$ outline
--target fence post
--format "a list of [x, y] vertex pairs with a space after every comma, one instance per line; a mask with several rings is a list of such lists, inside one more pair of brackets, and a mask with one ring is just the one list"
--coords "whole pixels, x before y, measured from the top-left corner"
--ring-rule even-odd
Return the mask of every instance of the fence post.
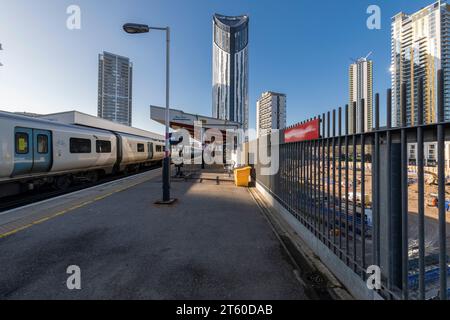
[[[402, 209], [401, 202], [398, 196], [401, 192], [401, 144], [389, 142], [380, 146], [380, 162], [386, 165], [380, 166], [379, 190], [379, 196], [381, 200], [379, 204], [380, 220], [380, 234], [389, 235], [380, 239], [380, 265], [383, 275], [388, 279], [389, 289], [393, 290], [393, 287], [402, 288]], [[385, 201], [390, 198], [392, 201]]]
[[409, 252], [408, 239], [408, 213], [409, 215], [408, 206], [408, 170], [407, 147], [407, 139], [406, 126], [408, 125], [407, 108], [407, 88], [406, 83], [402, 83], [401, 88], [401, 101], [400, 105], [401, 109], [401, 182], [401, 208], [402, 214], [402, 237], [401, 241], [402, 245], [402, 287], [403, 299], [407, 300], [409, 298], [408, 277]]
[[379, 219], [379, 233], [386, 236], [381, 237], [379, 242], [380, 260], [380, 265], [383, 275], [387, 280], [388, 289], [392, 291], [395, 288], [401, 288], [402, 282], [402, 252], [401, 237], [402, 233], [401, 218], [401, 201], [398, 201], [398, 196], [401, 192], [401, 164], [401, 147], [399, 143], [393, 143], [391, 130], [392, 124], [391, 118], [392, 104], [392, 90], [388, 88], [387, 93], [386, 109], [387, 117], [387, 129], [384, 142], [380, 137], [379, 162], [383, 164], [379, 166], [378, 195], [380, 202], [376, 209], [380, 212]]
[[422, 76], [419, 80], [418, 93], [418, 116], [417, 139], [417, 161], [416, 159], [418, 182], [418, 224], [419, 256], [419, 300], [425, 300], [425, 211], [424, 196], [425, 192], [424, 183], [424, 140], [423, 131], [424, 117], [423, 84], [423, 80]]
[[445, 179], [445, 135], [443, 122], [445, 121], [444, 106], [444, 74], [443, 70], [438, 70], [438, 120], [437, 133], [438, 155], [438, 198], [439, 220], [439, 254], [440, 276], [440, 300], [447, 300], [447, 277], [448, 271], [447, 256], [446, 233], [446, 221], [445, 198], [446, 194]]
[[373, 239], [374, 247], [373, 245], [374, 253], [374, 261], [376, 265], [380, 265], [380, 227], [379, 223], [380, 219], [380, 213], [379, 206], [380, 198], [379, 194], [380, 190], [380, 178], [379, 180], [380, 172], [380, 132], [379, 134], [380, 126], [380, 95], [377, 93], [375, 96], [375, 134], [373, 146], [372, 172], [372, 183], [373, 197], [372, 201], [373, 217]]

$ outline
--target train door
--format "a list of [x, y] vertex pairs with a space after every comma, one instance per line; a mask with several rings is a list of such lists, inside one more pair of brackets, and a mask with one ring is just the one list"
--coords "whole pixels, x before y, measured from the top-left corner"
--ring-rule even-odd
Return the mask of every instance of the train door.
[[19, 128], [15, 128], [14, 140], [15, 148], [14, 165], [13, 176], [21, 175], [26, 174], [31, 172], [33, 165], [33, 130], [28, 128], [21, 128], [17, 127]]
[[52, 136], [50, 131], [42, 130], [33, 130], [33, 162], [32, 173], [44, 172], [48, 172], [51, 168], [52, 162]]
[[148, 159], [150, 160], [154, 158], [153, 143], [148, 143]]

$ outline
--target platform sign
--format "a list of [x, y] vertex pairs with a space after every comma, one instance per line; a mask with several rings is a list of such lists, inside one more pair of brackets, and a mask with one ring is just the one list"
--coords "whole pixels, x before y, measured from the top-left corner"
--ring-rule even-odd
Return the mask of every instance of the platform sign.
[[306, 123], [298, 125], [290, 129], [286, 130], [284, 135], [285, 143], [290, 143], [304, 141], [315, 140], [320, 138], [320, 120], [316, 119]]

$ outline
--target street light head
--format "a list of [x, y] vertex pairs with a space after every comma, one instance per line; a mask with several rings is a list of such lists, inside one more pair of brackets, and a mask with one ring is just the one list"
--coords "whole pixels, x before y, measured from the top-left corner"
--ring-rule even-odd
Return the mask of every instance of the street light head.
[[148, 25], [131, 23], [128, 23], [123, 26], [123, 29], [126, 33], [133, 34], [148, 33], [150, 29]]

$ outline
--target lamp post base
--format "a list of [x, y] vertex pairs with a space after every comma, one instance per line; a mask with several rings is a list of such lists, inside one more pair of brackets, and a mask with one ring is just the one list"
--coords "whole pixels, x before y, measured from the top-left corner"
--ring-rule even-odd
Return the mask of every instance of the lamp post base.
[[155, 202], [156, 205], [172, 205], [177, 202], [177, 199], [173, 198], [175, 199], [171, 199], [167, 201], [161, 200]]

